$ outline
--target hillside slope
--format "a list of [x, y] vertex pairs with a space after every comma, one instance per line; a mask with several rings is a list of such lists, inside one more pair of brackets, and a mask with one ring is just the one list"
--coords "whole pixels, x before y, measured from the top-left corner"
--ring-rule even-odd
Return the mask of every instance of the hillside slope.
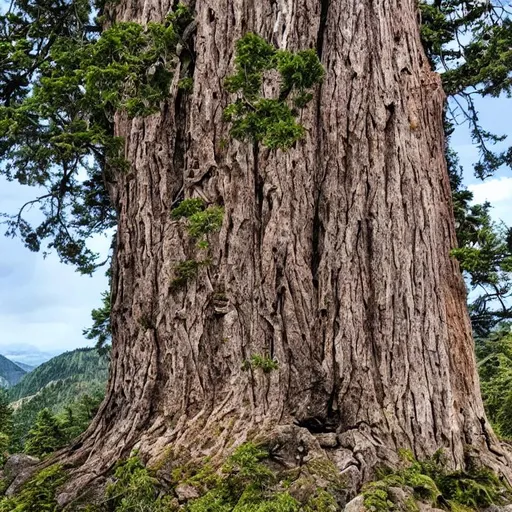
[[104, 395], [108, 373], [108, 357], [99, 355], [96, 349], [80, 349], [62, 354], [44, 363], [25, 376], [22, 381], [8, 391], [8, 397], [15, 411], [14, 416], [15, 429], [19, 441], [22, 445], [26, 435], [32, 426], [39, 411], [45, 408], [49, 409], [55, 414], [60, 414], [68, 407], [87, 396], [94, 402], [98, 403]]
[[9, 399], [13, 402], [34, 395], [40, 391], [50, 383], [70, 379], [77, 382], [101, 381], [102, 382], [106, 381], [108, 370], [108, 359], [104, 356], [100, 356], [95, 348], [87, 348], [85, 349], [79, 349], [61, 354], [42, 364], [28, 374], [15, 386], [9, 390]]
[[9, 388], [17, 384], [24, 377], [27, 372], [19, 366], [5, 357], [0, 354], [0, 387], [4, 387]]

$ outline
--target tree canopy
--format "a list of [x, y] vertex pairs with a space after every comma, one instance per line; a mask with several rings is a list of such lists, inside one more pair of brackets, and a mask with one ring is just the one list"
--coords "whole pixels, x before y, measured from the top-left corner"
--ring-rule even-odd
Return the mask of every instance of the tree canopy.
[[25, 448], [27, 454], [39, 457], [43, 457], [50, 454], [65, 444], [65, 437], [61, 426], [55, 416], [54, 417], [48, 409], [44, 409], [39, 412], [35, 423], [29, 432]]
[[[91, 273], [98, 263], [97, 256], [87, 246], [87, 239], [116, 225], [115, 210], [108, 195], [108, 184], [115, 170], [121, 169], [126, 165], [122, 156], [122, 141], [113, 135], [113, 120], [116, 112], [123, 112], [129, 117], [151, 114], [165, 96], [171, 80], [182, 32], [190, 22], [190, 13], [181, 6], [161, 23], [151, 23], [144, 27], [135, 23], [115, 23], [101, 31], [106, 16], [93, 17], [94, 5], [86, 1], [46, 0], [12, 2], [8, 11], [0, 17], [0, 157], [3, 163], [0, 171], [6, 178], [37, 188], [36, 197], [21, 207], [17, 213], [5, 215], [9, 235], [19, 235], [29, 249], [34, 251], [54, 249], [64, 262], [76, 265], [81, 272]], [[43, 220], [34, 224], [25, 215], [29, 206], [39, 205]]]

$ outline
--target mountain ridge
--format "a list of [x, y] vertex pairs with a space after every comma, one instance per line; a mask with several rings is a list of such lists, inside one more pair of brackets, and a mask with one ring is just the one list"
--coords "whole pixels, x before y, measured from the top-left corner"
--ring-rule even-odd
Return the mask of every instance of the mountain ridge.
[[57, 382], [80, 377], [80, 380], [106, 380], [108, 368], [108, 359], [104, 356], [100, 356], [95, 348], [80, 348], [74, 350], [65, 352], [40, 365], [31, 372], [25, 374], [24, 378], [11, 388], [9, 389], [8, 394], [10, 401], [14, 402], [23, 398], [34, 395], [52, 382]]
[[65, 410], [85, 397], [89, 397], [95, 402], [99, 403], [104, 395], [108, 373], [109, 360], [107, 355], [100, 355], [96, 348], [82, 348], [63, 353], [40, 365], [31, 372], [26, 374], [23, 379], [14, 386], [7, 390], [7, 396], [11, 406], [14, 410], [14, 418], [15, 428], [22, 443], [40, 411], [47, 408], [54, 414], [62, 414]]
[[22, 362], [16, 361], [11, 361], [13, 362], [19, 367], [27, 373], [29, 373], [35, 369], [36, 367], [37, 366], [27, 364]]
[[10, 388], [20, 382], [27, 373], [27, 371], [13, 361], [2, 355], [0, 355], [0, 387]]

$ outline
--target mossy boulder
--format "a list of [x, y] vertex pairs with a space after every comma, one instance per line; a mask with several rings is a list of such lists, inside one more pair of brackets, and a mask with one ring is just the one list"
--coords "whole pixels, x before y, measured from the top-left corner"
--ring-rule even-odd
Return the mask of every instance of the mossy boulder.
[[36, 466], [40, 461], [38, 458], [23, 454], [12, 454], [6, 461], [3, 472], [3, 477], [4, 485], [7, 489], [5, 494], [8, 496], [13, 495], [33, 474]]

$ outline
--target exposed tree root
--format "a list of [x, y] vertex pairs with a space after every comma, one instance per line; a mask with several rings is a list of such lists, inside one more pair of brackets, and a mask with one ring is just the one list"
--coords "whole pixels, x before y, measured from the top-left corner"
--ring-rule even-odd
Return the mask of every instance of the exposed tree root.
[[[307, 428], [294, 425], [274, 425], [270, 422], [248, 424], [239, 418], [226, 416], [223, 421], [215, 423], [202, 421], [199, 416], [184, 425], [178, 425], [171, 431], [162, 434], [162, 428], [156, 424], [131, 446], [103, 438], [101, 444], [94, 449], [87, 448], [87, 439], [82, 447], [61, 452], [51, 463], [60, 462], [69, 471], [70, 479], [60, 491], [58, 501], [61, 506], [68, 506], [94, 492], [94, 487], [102, 487], [108, 474], [119, 459], [128, 456], [131, 449], [136, 449], [148, 467], [153, 468], [162, 482], [169, 481], [172, 470], [193, 462], [200, 465], [207, 458], [214, 467], [220, 467], [230, 453], [238, 446], [248, 441], [264, 444], [270, 454], [269, 464], [279, 471], [303, 470], [310, 474], [315, 472], [323, 475], [323, 479], [336, 479], [339, 483], [341, 501], [346, 502], [358, 494], [363, 484], [374, 479], [378, 468], [397, 468], [400, 463], [399, 449], [409, 447], [395, 447], [364, 423], [342, 432], [312, 433]], [[512, 484], [512, 468], [510, 452], [506, 445], [496, 442], [488, 445], [487, 440], [479, 446], [466, 446], [466, 459], [462, 465], [447, 454], [447, 461], [451, 469], [459, 469], [466, 465], [478, 464], [488, 467], [505, 480]]]

